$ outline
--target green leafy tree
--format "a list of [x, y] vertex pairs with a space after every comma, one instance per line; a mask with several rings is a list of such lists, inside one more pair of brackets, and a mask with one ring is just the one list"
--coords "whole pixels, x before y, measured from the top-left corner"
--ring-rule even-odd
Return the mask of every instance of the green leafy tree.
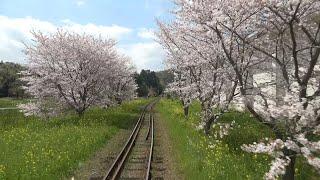
[[21, 97], [25, 96], [24, 90], [23, 90], [22, 86], [24, 85], [20, 78], [21, 77], [20, 72], [25, 69], [24, 67], [18, 64], [10, 62], [5, 62], [1, 61], [0, 64], [0, 97]]
[[164, 88], [155, 72], [153, 71], [147, 70], [143, 70], [139, 73], [141, 74], [135, 74], [136, 82], [138, 86], [137, 92], [139, 97], [154, 96], [156, 96], [162, 94]]

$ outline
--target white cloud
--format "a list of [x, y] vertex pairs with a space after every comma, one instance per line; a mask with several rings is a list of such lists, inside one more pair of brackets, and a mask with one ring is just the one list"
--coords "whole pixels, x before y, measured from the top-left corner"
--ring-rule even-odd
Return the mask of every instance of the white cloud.
[[162, 48], [158, 43], [154, 42], [147, 42], [143, 43], [137, 43], [129, 45], [125, 45], [120, 47], [120, 50], [124, 53], [132, 58], [133, 63], [137, 66], [137, 70], [139, 71], [142, 69], [162, 70], [163, 66], [162, 61], [165, 56]]
[[83, 0], [77, 0], [76, 3], [77, 6], [81, 6], [85, 5], [86, 2]]
[[138, 34], [138, 38], [139, 37], [146, 39], [156, 39], [156, 37], [154, 33], [154, 30], [152, 29], [141, 28], [138, 32], [137, 36]]
[[64, 24], [62, 27], [70, 31], [78, 33], [83, 33], [83, 32], [91, 34], [98, 36], [100, 35], [103, 37], [108, 38], [112, 38], [117, 40], [124, 36], [125, 35], [127, 35], [132, 32], [132, 29], [129, 28], [116, 25], [106, 26], [98, 25], [90, 23], [84, 25], [73, 22], [71, 20], [67, 19], [66, 19], [62, 21]]
[[[106, 26], [98, 25], [90, 23], [82, 25], [74, 22], [68, 19], [62, 20], [59, 26], [50, 22], [37, 19], [31, 17], [19, 18], [8, 18], [10, 17], [0, 15], [0, 60], [9, 61], [20, 63], [27, 63], [25, 56], [22, 51], [24, 47], [23, 43], [31, 43], [32, 36], [30, 32], [32, 30], [51, 33], [56, 31], [58, 27], [61, 27], [68, 30], [79, 33], [89, 33], [98, 36], [100, 35], [105, 38], [114, 38], [120, 42], [118, 46], [121, 52], [132, 58], [132, 61], [136, 66], [138, 70], [145, 69], [159, 70], [163, 69], [162, 61], [165, 56], [161, 46], [157, 42], [152, 41], [155, 37], [151, 29], [141, 28], [135, 31], [129, 28], [116, 25]], [[129, 37], [129, 39], [138, 37], [142, 42], [127, 44], [121, 43], [121, 39], [125, 39]]]
[[83, 25], [71, 21], [67, 19], [62, 21], [62, 25], [58, 26], [50, 22], [35, 19], [31, 17], [19, 18], [10, 18], [6, 16], [0, 16], [0, 60], [17, 62], [22, 63], [26, 63], [25, 57], [22, 51], [24, 46], [22, 42], [29, 43], [31, 42], [32, 36], [30, 32], [31, 30], [46, 32], [52, 32], [56, 31], [59, 26], [65, 29], [79, 33], [87, 33], [95, 35], [100, 35], [106, 38], [113, 38], [118, 40], [122, 37], [131, 33], [132, 29], [116, 25], [108, 26], [96, 25], [91, 23]]

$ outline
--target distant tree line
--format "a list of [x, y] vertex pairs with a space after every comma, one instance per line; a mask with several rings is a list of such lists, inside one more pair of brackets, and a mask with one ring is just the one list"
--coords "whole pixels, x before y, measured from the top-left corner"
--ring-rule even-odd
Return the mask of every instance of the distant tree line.
[[137, 85], [138, 85], [137, 93], [139, 97], [144, 97], [157, 96], [162, 94], [167, 84], [173, 81], [173, 74], [172, 74], [168, 71], [164, 71], [156, 72], [148, 70], [142, 70], [140, 73], [135, 75]]
[[15, 63], [9, 62], [5, 62], [1, 61], [0, 64], [0, 97], [10, 97], [21, 98], [26, 96], [24, 89], [22, 88], [24, 84], [20, 79], [21, 75], [20, 74], [21, 71], [25, 69], [23, 66]]
[[[27, 69], [22, 65], [11, 62], [6, 62], [0, 61], [0, 97], [6, 97], [23, 98], [28, 96], [23, 87], [27, 84], [21, 80], [21, 76], [20, 72]], [[161, 95], [164, 91], [166, 86], [173, 81], [174, 77], [172, 73], [168, 70], [160, 71], [156, 72], [148, 70], [143, 70], [139, 73], [135, 73], [135, 80], [138, 86], [137, 91], [137, 95], [140, 97], [156, 96]]]

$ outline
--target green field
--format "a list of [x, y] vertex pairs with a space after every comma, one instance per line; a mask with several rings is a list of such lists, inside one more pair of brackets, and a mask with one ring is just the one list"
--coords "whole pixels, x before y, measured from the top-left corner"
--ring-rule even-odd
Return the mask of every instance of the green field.
[[[169, 135], [172, 141], [174, 155], [171, 157], [176, 157], [176, 166], [180, 174], [184, 174], [185, 179], [236, 179], [263, 179], [264, 174], [269, 170], [269, 164], [272, 159], [266, 155], [246, 153], [240, 149], [241, 144], [257, 142], [264, 137], [274, 137], [274, 134], [265, 126], [256, 121], [246, 113], [232, 112], [223, 116], [220, 123], [232, 122], [233, 120], [236, 122], [233, 129], [230, 130], [230, 134], [221, 138], [219, 136], [215, 138], [214, 135], [217, 131], [217, 127], [212, 130], [212, 135], [207, 137], [195, 127], [199, 124], [199, 120], [200, 104], [194, 103], [190, 108], [190, 115], [189, 119], [185, 119], [183, 115], [183, 110], [179, 101], [173, 100], [164, 100], [163, 98], [157, 106], [157, 110], [169, 131]], [[318, 176], [314, 169], [305, 163], [303, 158], [298, 158], [296, 165], [296, 179], [317, 179]]]
[[[96, 151], [104, 145], [111, 137], [117, 133], [119, 129], [127, 129], [132, 127], [139, 115], [142, 106], [146, 104], [148, 100], [139, 99], [131, 102], [124, 103], [123, 105], [105, 110], [100, 108], [92, 108], [86, 112], [84, 116], [81, 118], [74, 114], [70, 114], [63, 117], [59, 117], [48, 120], [42, 120], [35, 117], [30, 117], [26, 118], [17, 110], [0, 110], [0, 179], [60, 179], [68, 176]], [[4, 99], [0, 99], [0, 107], [13, 107], [22, 100]]]
[[[127, 129], [132, 127], [139, 114], [143, 105], [147, 104], [148, 100], [139, 99], [110, 109], [92, 108], [81, 118], [72, 114], [47, 120], [43, 120], [33, 117], [26, 118], [17, 110], [0, 110], [0, 179], [62, 179], [68, 176], [96, 151], [103, 146], [114, 135], [121, 129]], [[213, 137], [218, 128], [214, 128], [210, 137], [205, 136], [195, 128], [199, 121], [200, 104], [194, 103], [190, 109], [190, 117], [186, 120], [183, 115], [183, 111], [179, 101], [162, 99], [156, 107], [168, 130], [172, 145], [177, 169], [187, 179], [262, 179], [264, 173], [268, 171], [271, 158], [266, 155], [257, 155], [244, 152], [239, 148], [242, 144], [256, 142], [261, 138], [274, 136], [268, 128], [258, 123], [246, 113], [231, 112], [227, 114], [221, 119], [220, 123], [236, 121], [234, 128], [229, 135], [222, 138]], [[296, 167], [296, 179], [317, 179], [317, 173], [299, 157]], [[22, 100], [0, 99], [0, 107], [13, 107]]]
[[15, 108], [17, 104], [23, 103], [29, 101], [28, 99], [22, 99], [6, 98], [0, 98], [0, 108]]

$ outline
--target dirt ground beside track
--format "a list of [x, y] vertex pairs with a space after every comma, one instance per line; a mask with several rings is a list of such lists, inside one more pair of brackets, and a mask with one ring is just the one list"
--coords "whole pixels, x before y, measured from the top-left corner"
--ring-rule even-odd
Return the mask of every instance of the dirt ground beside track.
[[171, 143], [166, 125], [158, 113], [155, 113], [155, 121], [154, 119], [155, 127], [155, 145], [154, 160], [158, 157], [162, 157], [163, 161], [163, 165], [164, 169], [163, 174], [163, 179], [168, 180], [180, 180], [185, 179], [182, 174], [179, 173], [176, 167], [175, 160], [173, 156], [173, 144]]

